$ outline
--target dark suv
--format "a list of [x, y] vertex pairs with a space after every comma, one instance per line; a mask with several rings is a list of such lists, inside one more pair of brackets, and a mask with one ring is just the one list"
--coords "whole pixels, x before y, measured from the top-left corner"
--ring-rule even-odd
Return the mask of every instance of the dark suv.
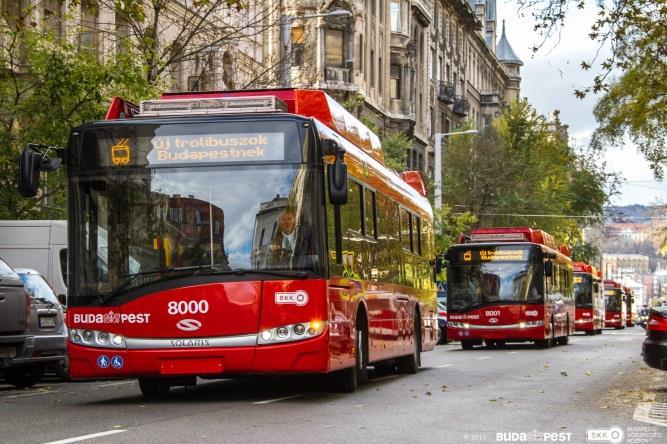
[[7, 382], [19, 388], [29, 387], [39, 382], [43, 375], [47, 364], [63, 362], [65, 358], [66, 335], [63, 324], [62, 309], [49, 301], [43, 302], [40, 296], [33, 297], [27, 290], [21, 277], [5, 262], [0, 257], [0, 369]]

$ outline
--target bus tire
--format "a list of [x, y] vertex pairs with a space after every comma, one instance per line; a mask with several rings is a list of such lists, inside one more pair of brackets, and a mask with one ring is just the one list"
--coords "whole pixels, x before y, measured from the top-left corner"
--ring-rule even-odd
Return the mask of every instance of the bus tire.
[[558, 338], [558, 344], [563, 345], [567, 345], [569, 342], [569, 333], [570, 329], [569, 324], [569, 317], [566, 324], [566, 332], [565, 336]]
[[461, 346], [463, 350], [472, 350], [474, 346], [474, 341], [466, 340], [462, 340], [461, 342]]
[[368, 356], [368, 332], [365, 312], [361, 308], [357, 315], [355, 335], [355, 366], [333, 372], [331, 376], [334, 391], [338, 393], [353, 393], [356, 389], [360, 382], [367, 380], [368, 374], [367, 370]]
[[596, 334], [596, 331], [592, 330], [586, 330], [585, 333], [585, 335], [590, 336]]
[[597, 334], [602, 334], [602, 329], [596, 329], [595, 332]]
[[153, 399], [157, 399], [165, 397], [169, 392], [171, 387], [168, 381], [160, 378], [154, 377], [150, 377], [148, 378], [138, 378], [139, 387], [142, 393], [145, 398]]
[[402, 374], [413, 374], [417, 373], [421, 364], [421, 322], [419, 312], [415, 309], [413, 339], [414, 344], [413, 353], [399, 358], [397, 361], [398, 372]]

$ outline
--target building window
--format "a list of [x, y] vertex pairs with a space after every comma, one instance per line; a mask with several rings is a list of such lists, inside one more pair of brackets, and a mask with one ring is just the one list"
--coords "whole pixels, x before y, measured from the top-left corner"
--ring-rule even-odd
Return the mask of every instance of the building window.
[[392, 99], [401, 99], [401, 66], [399, 65], [392, 64], [390, 68], [390, 89], [391, 89], [390, 93]]
[[383, 61], [381, 57], [379, 58], [378, 69], [379, 76], [378, 85], [378, 91], [381, 95], [383, 92], [383, 75], [384, 77], [383, 68]]
[[81, 18], [80, 20], [81, 26], [79, 38], [79, 44], [81, 49], [91, 52], [97, 51], [98, 42], [97, 41], [97, 5], [91, 0], [86, 0], [81, 2]]
[[375, 87], [375, 65], [374, 50], [371, 50], [370, 53], [370, 74], [369, 72], [370, 77], [369, 82], [371, 87]]
[[359, 44], [358, 48], [359, 60], [358, 67], [359, 65], [359, 71], [363, 73], [364, 71], [364, 52], [365, 48], [363, 44], [363, 36], [361, 33], [359, 36]]
[[343, 30], [326, 29], [325, 34], [325, 66], [332, 67], [343, 67]]
[[392, 0], [390, 6], [390, 26], [392, 32], [402, 32], [402, 25], [401, 27], [402, 22], [401, 5], [400, 0]]
[[294, 66], [299, 66], [303, 65], [304, 61], [305, 40], [305, 36], [304, 27], [292, 27], [291, 32], [292, 58], [292, 62]]

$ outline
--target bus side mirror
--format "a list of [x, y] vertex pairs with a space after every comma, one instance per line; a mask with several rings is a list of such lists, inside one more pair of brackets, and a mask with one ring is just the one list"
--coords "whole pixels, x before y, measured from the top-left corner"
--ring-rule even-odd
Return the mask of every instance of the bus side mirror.
[[328, 185], [329, 199], [332, 204], [337, 205], [343, 205], [347, 203], [348, 199], [347, 170], [347, 165], [343, 162], [345, 150], [341, 147], [335, 141], [326, 139], [322, 141], [323, 150], [325, 155], [336, 155], [333, 164], [327, 164]]
[[[52, 171], [58, 168], [62, 161], [60, 154], [60, 149], [55, 148], [59, 156], [52, 158], [46, 155], [51, 148], [45, 145], [27, 144], [22, 153], [19, 162], [19, 190], [22, 196], [27, 197], [33, 197], [37, 194], [39, 186], [39, 175], [40, 171]], [[46, 149], [47, 151], [43, 153], [38, 148]]]
[[545, 261], [545, 276], [549, 277], [553, 277], [553, 264], [551, 261], [547, 261], [546, 263]]
[[66, 306], [66, 295], [64, 294], [58, 294], [57, 297], [58, 301], [63, 305]]

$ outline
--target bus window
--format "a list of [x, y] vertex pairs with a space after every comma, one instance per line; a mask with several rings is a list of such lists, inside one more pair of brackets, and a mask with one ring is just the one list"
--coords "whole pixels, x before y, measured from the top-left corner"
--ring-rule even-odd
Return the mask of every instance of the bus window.
[[401, 235], [402, 248], [408, 251], [412, 251], [412, 236], [411, 215], [405, 210], [401, 208], [400, 211]]
[[365, 206], [364, 221], [365, 235], [372, 238], [377, 239], [377, 229], [376, 206], [376, 193], [368, 189], [364, 189], [364, 208]]

